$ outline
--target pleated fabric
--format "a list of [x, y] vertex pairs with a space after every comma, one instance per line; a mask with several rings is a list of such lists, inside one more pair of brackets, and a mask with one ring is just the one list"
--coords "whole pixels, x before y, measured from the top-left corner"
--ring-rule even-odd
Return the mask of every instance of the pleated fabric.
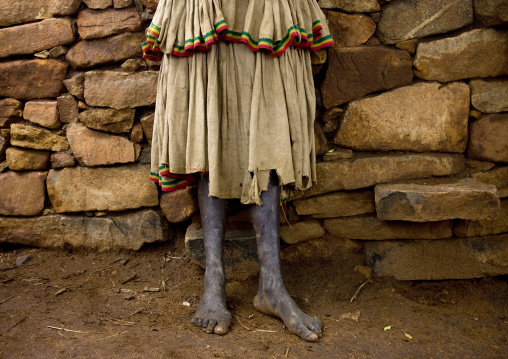
[[[151, 46], [149, 56], [159, 56], [162, 60], [159, 77], [152, 147], [151, 179], [159, 183], [164, 191], [186, 187], [195, 181], [195, 174], [207, 173], [210, 180], [210, 195], [221, 198], [239, 198], [245, 204], [261, 204], [260, 193], [267, 189], [270, 173], [273, 169], [278, 175], [283, 199], [289, 199], [295, 191], [308, 189], [316, 180], [313, 124], [316, 104], [309, 50], [314, 43], [316, 32], [302, 31], [303, 25], [325, 20], [314, 0], [186, 0], [161, 0], [154, 20], [161, 24], [158, 36]], [[279, 45], [290, 34], [292, 25], [298, 28], [298, 36], [289, 37], [291, 44]], [[227, 37], [241, 32], [240, 41], [232, 41]], [[271, 39], [270, 48], [263, 48], [263, 39]], [[244, 32], [249, 34], [248, 41], [242, 41]]]

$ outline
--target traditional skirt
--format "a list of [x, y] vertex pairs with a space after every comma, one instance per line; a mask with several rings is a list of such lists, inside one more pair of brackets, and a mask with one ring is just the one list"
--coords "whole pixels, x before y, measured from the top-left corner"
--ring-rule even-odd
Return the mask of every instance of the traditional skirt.
[[294, 191], [307, 189], [316, 181], [314, 139], [315, 95], [309, 51], [319, 49], [333, 44], [322, 12], [314, 0], [160, 0], [146, 41], [143, 45], [145, 58], [162, 61], [159, 75], [151, 159], [151, 178], [167, 191], [185, 187], [195, 182], [197, 174], [208, 173], [210, 195], [221, 198], [239, 198], [244, 203], [260, 203], [260, 193], [267, 188], [271, 170], [277, 173], [284, 198], [290, 197]]

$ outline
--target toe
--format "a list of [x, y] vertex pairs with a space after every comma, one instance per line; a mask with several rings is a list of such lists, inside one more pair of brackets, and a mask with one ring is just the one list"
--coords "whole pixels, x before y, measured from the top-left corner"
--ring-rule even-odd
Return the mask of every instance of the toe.
[[216, 325], [214, 330], [215, 334], [222, 335], [226, 334], [228, 330], [228, 324], [224, 321], [219, 321], [217, 325]]
[[308, 329], [308, 328], [304, 326], [300, 326], [291, 331], [295, 334], [299, 336], [304, 340], [313, 342], [318, 340], [318, 334], [315, 333]]
[[196, 324], [200, 327], [203, 327], [203, 320], [202, 319], [198, 319], [198, 324]]
[[207, 333], [209, 334], [213, 333], [215, 328], [217, 324], [218, 323], [214, 320], [210, 320], [208, 323], [206, 330]]
[[209, 320], [208, 319], [204, 319], [203, 322], [202, 326], [203, 328], [207, 328], [208, 324], [209, 324]]

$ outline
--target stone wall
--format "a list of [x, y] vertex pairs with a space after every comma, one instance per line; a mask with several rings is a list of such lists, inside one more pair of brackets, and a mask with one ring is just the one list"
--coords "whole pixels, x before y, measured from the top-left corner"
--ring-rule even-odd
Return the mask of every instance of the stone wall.
[[[318, 184], [286, 207], [281, 215], [281, 238], [289, 245], [322, 237], [358, 241], [364, 250], [366, 261], [379, 275], [389, 275], [401, 279], [467, 278], [508, 273], [508, 49], [508, 6], [505, 0], [355, 0], [319, 0], [319, 4], [327, 14], [336, 45], [312, 54], [318, 100], [316, 135]], [[138, 249], [145, 243], [169, 240], [176, 226], [186, 226], [197, 210], [194, 188], [163, 194], [148, 179], [151, 137], [158, 64], [141, 59], [141, 44], [158, 0], [0, 0], [0, 237], [0, 241], [46, 247], [80, 246], [101, 250], [120, 248]], [[188, 236], [190, 257], [202, 262], [199, 232], [194, 225]], [[230, 228], [244, 230], [249, 221], [245, 211], [228, 218]], [[239, 240], [252, 241], [252, 235], [238, 234]]]

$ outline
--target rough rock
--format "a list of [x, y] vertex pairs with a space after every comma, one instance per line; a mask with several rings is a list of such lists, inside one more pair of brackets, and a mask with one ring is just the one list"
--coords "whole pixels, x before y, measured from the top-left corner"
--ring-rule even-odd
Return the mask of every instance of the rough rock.
[[120, 110], [92, 108], [88, 110], [81, 112], [79, 116], [81, 122], [86, 126], [94, 129], [116, 133], [120, 133], [129, 132], [133, 125], [135, 114], [135, 110], [131, 109]]
[[143, 4], [148, 8], [152, 10], [156, 10], [159, 0], [142, 0]]
[[368, 190], [362, 191], [339, 192], [297, 200], [293, 202], [295, 206], [296, 210], [299, 215], [311, 215], [315, 218], [323, 218], [349, 216], [371, 213], [375, 212], [375, 204], [373, 191]]
[[381, 240], [404, 239], [430, 239], [447, 238], [452, 237], [452, 221], [426, 222], [422, 223], [399, 221], [384, 221], [378, 218], [374, 215], [364, 215], [349, 217], [332, 218], [324, 220], [324, 225], [326, 229], [331, 235], [353, 239], [364, 240]]
[[364, 247], [366, 262], [379, 276], [389, 276], [394, 277], [398, 280], [430, 280], [465, 279], [508, 274], [508, 234], [474, 238], [458, 238], [428, 241], [424, 240], [410, 240], [367, 242]]
[[85, 73], [80, 73], [73, 75], [71, 78], [64, 80], [64, 84], [70, 94], [78, 98], [79, 100], [84, 101], [84, 87]]
[[[24, 172], [18, 172], [10, 171], [5, 173], [0, 173], [0, 204], [0, 215], [15, 216], [34, 216], [40, 214], [44, 208], [45, 196], [45, 187], [44, 182], [48, 172], [36, 172], [32, 171]], [[0, 219], [1, 224], [4, 219]]]
[[[2, 162], [5, 158], [5, 154], [9, 144], [9, 141], [4, 138], [5, 137], [0, 136], [0, 162]], [[1, 172], [4, 170], [0, 171]]]
[[146, 71], [135, 73], [127, 73], [111, 71], [91, 71], [86, 73], [85, 78], [85, 89], [84, 94], [86, 102], [89, 106], [110, 107], [116, 109], [121, 109], [152, 105], [155, 103], [157, 86], [158, 75], [158, 71]]
[[132, 127], [132, 130], [130, 134], [130, 139], [133, 143], [134, 142], [138, 143], [142, 141], [144, 137], [143, 136], [143, 129], [141, 124], [139, 123], [138, 123]]
[[[225, 236], [224, 247], [224, 255], [223, 259], [225, 268], [226, 277], [229, 279], [240, 280], [244, 280], [258, 273], [259, 267], [257, 256], [256, 236], [254, 231], [250, 230], [242, 231], [227, 231]], [[203, 233], [201, 228], [192, 225], [188, 227], [185, 239], [185, 246], [187, 255], [193, 262], [205, 268], [205, 257], [203, 243]]]
[[346, 159], [353, 158], [354, 154], [352, 150], [351, 149], [339, 148], [334, 148], [332, 152], [329, 151], [323, 155], [323, 161], [333, 161], [341, 159]]
[[375, 32], [376, 28], [375, 22], [368, 16], [360, 14], [348, 14], [332, 11], [327, 11], [326, 14], [328, 21], [329, 28], [333, 38], [335, 47], [354, 46], [358, 46], [367, 42]]
[[135, 8], [122, 9], [122, 10], [111, 9], [100, 11], [102, 10], [97, 10], [85, 9], [78, 14], [77, 21], [78, 30], [79, 34], [82, 39], [93, 39], [100, 38], [128, 31], [137, 31], [141, 29], [142, 21], [140, 16]]
[[13, 124], [11, 127], [11, 137], [10, 141], [13, 146], [16, 146], [41, 150], [62, 151], [67, 149], [69, 145], [65, 137], [54, 134], [48, 130], [22, 124]]
[[380, 6], [377, 0], [322, 0], [319, 2], [319, 6], [324, 9], [339, 9], [350, 12], [374, 12], [380, 10]]
[[470, 122], [470, 130], [469, 141], [467, 149], [467, 156], [474, 159], [485, 160], [487, 161], [508, 163], [508, 112], [501, 114], [491, 114], [484, 116], [479, 120]]
[[23, 115], [24, 119], [44, 127], [52, 129], [56, 129], [61, 128], [62, 124], [59, 119], [59, 114], [58, 110], [57, 101], [49, 100], [35, 100], [33, 101], [29, 101], [25, 103]]
[[113, 0], [83, 0], [84, 3], [91, 9], [105, 9], [109, 7], [113, 6]]
[[0, 99], [0, 127], [8, 127], [12, 123], [21, 122], [23, 113], [22, 108], [23, 104], [19, 101], [11, 98], [5, 99]]
[[290, 226], [280, 226], [280, 235], [283, 241], [288, 244], [293, 244], [304, 241], [318, 238], [323, 237], [326, 233], [322, 225], [319, 220], [315, 219], [309, 219], [296, 223]]
[[44, 20], [40, 22], [4, 28], [0, 28], [0, 43], [5, 44], [0, 47], [0, 58], [16, 55], [28, 54], [32, 54], [39, 51], [53, 48], [62, 45], [71, 44], [74, 40], [74, 35], [72, 27], [72, 21], [67, 18], [56, 18]]
[[411, 83], [413, 75], [411, 57], [407, 51], [378, 46], [363, 46], [361, 47], [354, 47], [334, 48], [329, 50], [329, 67], [324, 81], [321, 87], [323, 103], [326, 108], [334, 107], [376, 91], [389, 89]]
[[153, 133], [154, 117], [155, 113], [152, 113], [141, 117], [140, 122], [143, 128], [144, 133], [150, 146], [151, 146], [152, 139]]
[[167, 192], [161, 195], [160, 200], [160, 206], [167, 220], [171, 223], [179, 223], [190, 219], [194, 213], [198, 210], [197, 192], [195, 187], [188, 187], [188, 188], [175, 191]]
[[358, 155], [352, 159], [347, 159], [331, 162], [324, 162], [317, 164], [317, 184], [298, 196], [304, 197], [343, 190], [350, 190], [370, 187], [382, 183], [435, 176], [445, 176], [461, 173], [465, 166], [465, 160], [463, 156], [458, 154], [384, 154], [380, 155]]
[[494, 113], [508, 111], [508, 79], [474, 79], [469, 82], [471, 90], [471, 100], [473, 107], [482, 112], [487, 113]]
[[453, 227], [453, 232], [456, 236], [460, 237], [483, 236], [497, 234], [508, 232], [508, 199], [506, 199], [501, 201], [499, 214], [496, 219], [484, 220], [461, 220]]
[[90, 129], [80, 124], [72, 124], [67, 129], [67, 138], [74, 155], [81, 166], [90, 166], [109, 165], [117, 163], [128, 163], [136, 161], [137, 157], [135, 144], [122, 136], [114, 135]]
[[138, 160], [141, 163], [146, 164], [150, 164], [151, 162], [151, 147], [143, 147], [141, 151]]
[[489, 171], [476, 173], [472, 174], [471, 177], [476, 180], [482, 182], [495, 185], [499, 189], [497, 190], [504, 188], [508, 188], [508, 166], [503, 167], [499, 167]]
[[72, 216], [68, 215], [53, 215], [31, 218], [0, 218], [0, 243], [5, 242], [33, 246], [51, 248], [63, 248], [67, 246], [89, 248], [97, 251], [116, 250], [120, 249], [139, 250], [144, 244], [169, 240], [172, 236], [172, 231], [164, 222], [162, 215], [151, 209], [146, 209], [124, 214], [101, 217]]
[[0, 2], [0, 27], [9, 26], [22, 23], [51, 18], [55, 16], [62, 16], [75, 14], [81, 4], [81, 0], [54, 0], [50, 1], [44, 0], [20, 0], [14, 1], [4, 0]]
[[318, 121], [314, 122], [314, 137], [315, 151], [316, 155], [320, 156], [327, 152], [328, 150], [328, 141], [322, 129], [322, 126]]
[[124, 62], [121, 66], [125, 71], [130, 72], [134, 72], [143, 69], [143, 70], [147, 69], [147, 64], [145, 60], [137, 58], [138, 59], [129, 59]]
[[68, 149], [70, 150], [59, 152], [53, 153], [51, 156], [51, 167], [54, 169], [62, 168], [67, 167], [72, 167], [76, 165], [76, 161], [71, 149]]
[[417, 222], [439, 221], [458, 218], [475, 220], [496, 218], [499, 213], [500, 204], [496, 186], [474, 181], [458, 181], [453, 183], [439, 184], [392, 184], [376, 185], [375, 190], [375, 196], [377, 216], [383, 220], [399, 220]]
[[50, 151], [42, 151], [22, 148], [14, 147], [8, 147], [6, 153], [7, 164], [9, 169], [17, 171], [32, 170], [47, 170], [49, 167], [50, 155]]
[[79, 116], [78, 101], [69, 93], [67, 93], [62, 95], [57, 98], [57, 104], [59, 116], [60, 121], [64, 123], [74, 123], [79, 121]]
[[121, 61], [133, 57], [143, 54], [140, 44], [146, 36], [142, 33], [125, 33], [115, 36], [113, 36], [103, 39], [83, 41], [77, 43], [69, 50], [66, 56], [66, 60], [75, 68], [83, 68], [97, 66], [97, 65]]
[[423, 79], [444, 82], [476, 77], [492, 77], [508, 74], [508, 30], [499, 30], [491, 29], [475, 29], [453, 37], [420, 43], [417, 48], [416, 56], [414, 61], [415, 75]]
[[415, 38], [420, 38], [432, 35], [446, 33], [467, 26], [473, 22], [473, 11], [472, 0], [457, 0], [453, 1], [445, 0], [421, 0], [417, 1], [407, 0], [399, 0], [390, 3], [383, 7], [380, 20], [378, 24], [377, 33], [380, 40], [386, 44], [393, 44], [402, 41]]
[[149, 180], [149, 166], [145, 165], [123, 165], [125, 166], [105, 167], [69, 167], [59, 170], [50, 170], [47, 179], [47, 186], [49, 197], [57, 213], [68, 212], [93, 211], [119, 211], [143, 207], [149, 207], [158, 205], [158, 192], [155, 184]]
[[113, 4], [115, 9], [119, 9], [131, 6], [133, 4], [133, 0], [113, 0]]
[[19, 60], [4, 62], [0, 62], [0, 82], [3, 86], [0, 86], [0, 97], [11, 97], [20, 100], [25, 100], [56, 97], [60, 94], [66, 74], [67, 67], [68, 65], [57, 60], [51, 59], [45, 59], [41, 60]]
[[420, 82], [371, 97], [355, 101], [350, 103], [344, 115], [334, 141], [338, 145], [360, 150], [375, 150], [379, 151], [398, 150], [420, 152], [432, 151], [441, 152], [464, 152], [467, 142], [467, 126], [469, 115], [470, 93], [469, 88], [466, 84], [458, 82], [449, 84], [444, 86], [436, 82]]
[[485, 26], [492, 26], [502, 24], [508, 22], [508, 3], [504, 0], [473, 0], [474, 5], [475, 17], [477, 19]]

